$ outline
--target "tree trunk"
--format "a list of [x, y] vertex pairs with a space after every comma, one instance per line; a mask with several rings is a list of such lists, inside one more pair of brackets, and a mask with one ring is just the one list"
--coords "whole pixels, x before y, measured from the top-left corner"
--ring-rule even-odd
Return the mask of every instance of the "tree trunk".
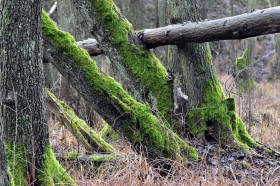
[[[254, 142], [247, 133], [242, 122], [235, 113], [235, 104], [233, 99], [228, 99], [225, 97], [217, 77], [215, 69], [212, 63], [210, 48], [207, 43], [200, 44], [190, 43], [179, 45], [178, 44], [177, 49], [168, 50], [173, 53], [168, 55], [172, 59], [171, 64], [173, 64], [170, 70], [174, 77], [173, 89], [175, 104], [175, 114], [181, 127], [186, 128], [185, 132], [189, 132], [197, 137], [203, 137], [208, 141], [215, 141], [219, 143], [225, 144], [230, 142], [234, 139], [242, 143], [249, 145], [254, 145]], [[167, 1], [167, 8], [166, 12], [169, 12], [169, 17], [170, 23], [175, 24], [185, 21], [191, 21], [193, 22], [200, 21], [200, 16], [197, 9], [197, 0], [174, 0], [172, 1]]]
[[5, 128], [3, 133], [6, 149], [10, 174], [10, 183], [14, 183], [14, 185], [45, 185], [54, 184], [58, 181], [65, 181], [69, 183], [73, 183], [71, 179], [59, 165], [54, 156], [49, 143], [48, 134], [48, 128], [46, 124], [44, 102], [43, 81], [42, 45], [41, 16], [42, 6], [41, 1], [28, 0], [24, 1], [16, 0], [15, 1], [3, 0], [0, 4], [4, 13], [1, 18], [0, 43], [1, 49], [0, 53], [1, 71], [0, 100], [1, 104], [0, 121], [1, 127]]

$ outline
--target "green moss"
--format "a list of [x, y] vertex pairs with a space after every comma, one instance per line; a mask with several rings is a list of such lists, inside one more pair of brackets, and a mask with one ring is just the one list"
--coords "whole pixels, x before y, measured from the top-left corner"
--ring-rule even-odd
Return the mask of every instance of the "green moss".
[[241, 143], [248, 145], [250, 147], [256, 146], [257, 144], [251, 137], [248, 133], [245, 126], [243, 122], [237, 114], [236, 115], [236, 128], [233, 135], [234, 135], [237, 140]]
[[[43, 156], [43, 167], [41, 170], [37, 169], [36, 177], [39, 181], [41, 185], [46, 185], [50, 186], [59, 185], [75, 185], [73, 181], [57, 161], [51, 149], [51, 147], [47, 147]], [[10, 185], [21, 186], [28, 185], [27, 180], [28, 182], [28, 178], [27, 171], [28, 173], [27, 163], [28, 159], [26, 151], [24, 147], [11, 144], [6, 144], [6, 151], [8, 162], [8, 169]]]
[[65, 170], [59, 163], [56, 159], [50, 146], [48, 146], [45, 150], [43, 157], [43, 166], [42, 170], [37, 170], [37, 177], [42, 185], [50, 186], [59, 185], [76, 185], [72, 179]]
[[115, 5], [112, 0], [88, 0], [95, 9], [98, 15], [100, 20], [104, 25], [106, 29], [110, 34], [114, 42], [119, 49], [119, 53], [134, 75], [140, 80], [142, 85], [149, 91], [150, 91], [157, 101], [157, 107], [164, 117], [169, 118], [168, 113], [171, 109], [172, 106], [170, 98], [170, 89], [168, 81], [168, 75], [166, 70], [152, 52], [142, 46], [138, 45], [131, 44], [128, 39], [129, 35], [132, 35], [134, 31], [133, 30], [132, 26], [125, 18], [121, 18], [116, 10], [117, 9]]
[[9, 185], [11, 186], [15, 186], [15, 182], [14, 181], [13, 176], [9, 167], [8, 166], [8, 171], [9, 181]]
[[267, 148], [265, 149], [268, 154], [273, 155], [275, 153], [270, 149]]
[[109, 130], [111, 127], [107, 124], [105, 124], [101, 131], [98, 133], [100, 137], [104, 138], [109, 132]]
[[236, 61], [235, 67], [236, 66], [238, 70], [243, 70], [247, 68], [250, 62], [249, 53], [250, 55], [250, 50], [247, 48], [246, 48], [242, 56], [237, 58]]
[[112, 129], [113, 128], [106, 123], [105, 125], [99, 133], [100, 137], [104, 138], [107, 134], [112, 140], [117, 141], [121, 139], [121, 136]]
[[217, 134], [219, 139], [221, 143], [228, 143], [234, 139], [238, 144], [243, 145], [246, 149], [246, 145], [251, 147], [257, 144], [254, 141], [250, 136], [246, 130], [245, 126], [241, 119], [237, 115], [235, 109], [235, 104], [233, 98], [225, 98], [221, 87], [217, 80], [215, 81], [210, 81], [205, 85], [203, 93], [204, 97], [203, 103], [197, 108], [190, 111], [189, 118], [189, 122], [191, 125], [191, 130], [195, 136], [199, 137], [205, 132]]
[[10, 185], [23, 186], [27, 185], [27, 158], [28, 160], [25, 148], [22, 146], [15, 145], [11, 143], [7, 143], [6, 146], [6, 152], [8, 163], [9, 177], [10, 181]]
[[[124, 123], [122, 126], [123, 131], [126, 131], [126, 135], [134, 145], [141, 144], [148, 147], [148, 151], [154, 151], [157, 156], [163, 156], [167, 158], [181, 158], [181, 151], [191, 151], [192, 156], [196, 156], [194, 150], [188, 146], [185, 142], [178, 143], [174, 138], [179, 138], [176, 134], [166, 127], [164, 123], [162, 123], [152, 114], [149, 106], [138, 102], [129, 95], [113, 78], [105, 76], [99, 72], [95, 62], [88, 54], [85, 50], [79, 48], [70, 34], [60, 31], [54, 23], [50, 19], [45, 12], [43, 12], [42, 23], [43, 34], [54, 43], [55, 46], [66, 56], [72, 59], [74, 62], [85, 75], [87, 82], [91, 87], [93, 92], [96, 94], [107, 98], [109, 93], [110, 99], [114, 99], [114, 104], [120, 113], [124, 113], [129, 118], [131, 118], [131, 123]], [[149, 86], [158, 86], [158, 93], [152, 93], [163, 98], [158, 98], [168, 100], [169, 92], [166, 97], [167, 90], [159, 81], [155, 84], [149, 84]], [[159, 74], [155, 73], [153, 75], [160, 79], [162, 78], [161, 73], [166, 73], [164, 69], [159, 70]], [[149, 58], [152, 57], [156, 60], [156, 58], [150, 53], [144, 51], [142, 55]], [[98, 1], [100, 6], [107, 5], [109, 1]], [[149, 64], [145, 64], [139, 61], [141, 65], [146, 66], [148, 72]], [[147, 72], [139, 69], [139, 73], [144, 74]], [[158, 66], [157, 61], [151, 61], [148, 63], [153, 63]], [[136, 53], [142, 52], [136, 48]], [[158, 106], [162, 108], [168, 108], [164, 106]], [[169, 101], [166, 101], [168, 105], [170, 104]], [[123, 26], [128, 30], [127, 26]], [[150, 72], [151, 79], [153, 77]], [[163, 78], [161, 81], [165, 81]]]
[[229, 110], [227, 111], [236, 111], [235, 107], [235, 103], [234, 98], [227, 98], [225, 101], [227, 109]]

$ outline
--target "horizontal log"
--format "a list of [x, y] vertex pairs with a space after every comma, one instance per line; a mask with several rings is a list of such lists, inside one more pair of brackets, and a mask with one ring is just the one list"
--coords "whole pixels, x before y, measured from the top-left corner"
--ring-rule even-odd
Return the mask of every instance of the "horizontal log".
[[183, 44], [187, 42], [195, 42], [197, 43], [214, 41], [221, 40], [225, 40], [242, 39], [255, 36], [276, 33], [280, 32], [280, 6], [276, 7], [260, 10], [251, 11], [250, 13], [246, 13], [241, 15], [214, 20], [201, 22], [195, 22], [179, 24], [171, 25], [164, 27], [152, 29], [146, 29], [137, 33], [140, 40], [149, 48], [154, 48], [159, 46], [170, 45], [178, 45]]

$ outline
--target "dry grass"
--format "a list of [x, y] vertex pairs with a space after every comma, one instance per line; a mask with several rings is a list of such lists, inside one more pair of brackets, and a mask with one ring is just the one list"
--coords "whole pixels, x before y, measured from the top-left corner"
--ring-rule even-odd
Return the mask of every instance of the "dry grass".
[[[134, 155], [128, 156], [128, 155], [113, 162], [109, 163], [107, 162], [98, 166], [90, 163], [84, 164], [76, 162], [74, 167], [72, 162], [63, 162], [63, 164], [76, 181], [78, 185], [87, 186], [106, 185], [117, 185], [121, 186], [124, 185], [143, 186], [166, 185], [170, 186], [185, 185], [207, 185], [211, 186], [230, 185], [265, 185], [278, 186], [280, 180], [277, 174], [280, 175], [280, 168], [272, 168], [269, 172], [263, 171], [259, 173], [259, 176], [254, 177], [246, 173], [246, 170], [235, 170], [233, 166], [241, 166], [241, 162], [237, 162], [227, 167], [227, 175], [223, 175], [219, 168], [215, 168], [210, 166], [202, 166], [201, 172], [191, 171], [192, 167], [200, 167], [200, 164], [194, 164], [186, 163], [184, 164], [176, 162], [170, 162], [172, 166], [167, 169], [160, 167], [152, 166], [160, 164], [164, 160], [157, 160], [148, 164], [146, 159], [139, 155]], [[159, 172], [161, 172], [165, 171], [166, 175], [162, 176]]]
[[[258, 169], [254, 171], [254, 167], [247, 167], [245, 162], [241, 161], [226, 165], [210, 166], [205, 163], [187, 162], [183, 164], [178, 162], [172, 162], [168, 161], [171, 166], [166, 169], [159, 165], [165, 160], [157, 160], [148, 164], [147, 160], [144, 156], [133, 154], [133, 151], [126, 141], [122, 140], [120, 141], [111, 141], [111, 143], [117, 147], [124, 155], [120, 158], [113, 162], [105, 162], [101, 164], [95, 164], [91, 162], [65, 161], [61, 162], [72, 177], [76, 180], [77, 184], [82, 186], [111, 185], [131, 185], [135, 186], [174, 185], [208, 185], [212, 186], [231, 185], [280, 185], [280, 167], [271, 167], [267, 169]], [[258, 84], [258, 90], [255, 90], [251, 98], [253, 118], [250, 132], [254, 139], [271, 147], [279, 151], [280, 147], [280, 82], [276, 83], [264, 83]], [[55, 152], [60, 153], [72, 151], [77, 152], [84, 152], [84, 149], [79, 144], [73, 135], [62, 127], [59, 123], [52, 121], [50, 127], [50, 131], [51, 143]], [[220, 79], [227, 95], [234, 96], [237, 101], [237, 108], [243, 119], [246, 119], [247, 106], [243, 103], [247, 101], [245, 96], [240, 99], [242, 104], [238, 102], [239, 98], [234, 92], [234, 83], [230, 76], [224, 74]], [[164, 172], [166, 175], [159, 174]]]

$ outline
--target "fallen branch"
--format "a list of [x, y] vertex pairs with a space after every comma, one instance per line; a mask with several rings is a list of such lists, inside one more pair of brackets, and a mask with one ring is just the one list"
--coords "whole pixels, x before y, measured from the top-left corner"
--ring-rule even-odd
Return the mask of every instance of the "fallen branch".
[[47, 98], [47, 102], [50, 107], [55, 111], [57, 115], [66, 127], [71, 131], [73, 135], [77, 137], [77, 138], [90, 153], [94, 150], [96, 150], [106, 152], [116, 153], [117, 151], [114, 147], [103, 140], [102, 137], [89, 127], [87, 123], [83, 120], [79, 118], [78, 117], [70, 107], [64, 102], [57, 99], [54, 94], [50, 94], [52, 93], [46, 89]]
[[72, 161], [74, 160], [80, 162], [92, 162], [97, 163], [108, 162], [116, 160], [120, 155], [114, 154], [96, 154], [90, 155], [82, 154], [78, 154], [74, 152], [70, 152], [65, 154], [60, 154], [56, 153], [55, 155], [58, 160], [68, 160]]

